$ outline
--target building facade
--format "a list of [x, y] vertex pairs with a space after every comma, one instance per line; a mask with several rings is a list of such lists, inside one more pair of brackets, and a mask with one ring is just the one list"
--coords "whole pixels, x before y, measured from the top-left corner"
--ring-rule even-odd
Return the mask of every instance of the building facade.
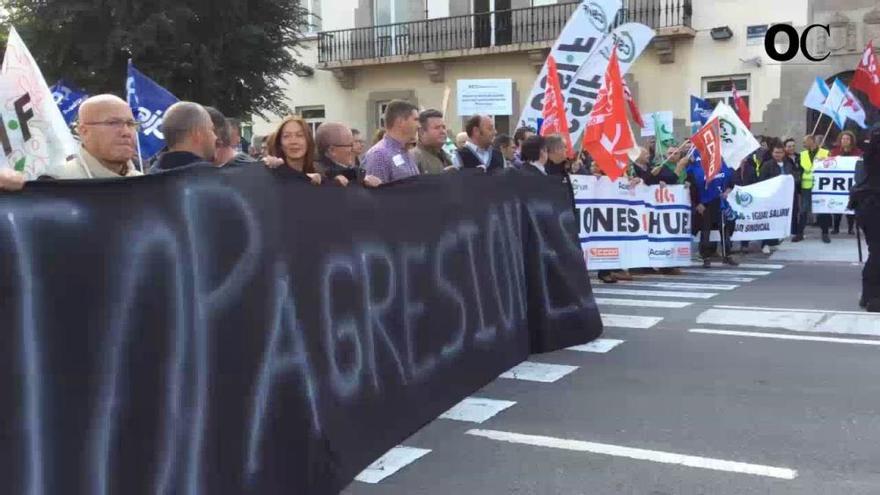
[[[300, 49], [300, 59], [315, 69], [311, 75], [290, 77], [287, 92], [292, 107], [315, 126], [324, 121], [342, 121], [370, 134], [380, 127], [385, 103], [396, 98], [408, 99], [421, 107], [445, 110], [450, 129], [458, 132], [467, 116], [460, 109], [459, 85], [464, 81], [495, 80], [510, 81], [498, 98], [510, 98], [504, 114], [495, 115], [498, 130], [512, 133], [537, 75], [561, 29], [579, 3], [566, 1], [536, 0], [303, 0], [315, 17], [313, 32]], [[673, 111], [677, 136], [688, 136], [690, 94], [716, 101], [731, 98], [732, 84], [750, 102], [754, 133], [798, 137], [812, 129], [817, 117], [802, 107], [803, 98], [816, 75], [831, 80], [838, 75], [847, 82], [867, 41], [880, 33], [880, 2], [865, 0], [626, 0], [619, 22], [641, 22], [654, 28], [658, 35], [630, 70], [627, 79], [643, 112]], [[802, 32], [813, 23], [830, 24], [830, 36], [815, 28], [806, 39], [813, 54], [832, 53], [824, 62], [810, 62], [800, 53], [792, 62], [775, 62], [766, 55], [763, 37], [770, 25], [788, 22]], [[260, 135], [271, 131], [271, 122], [255, 122], [254, 133]], [[778, 38], [780, 52], [788, 47], [784, 36]]]

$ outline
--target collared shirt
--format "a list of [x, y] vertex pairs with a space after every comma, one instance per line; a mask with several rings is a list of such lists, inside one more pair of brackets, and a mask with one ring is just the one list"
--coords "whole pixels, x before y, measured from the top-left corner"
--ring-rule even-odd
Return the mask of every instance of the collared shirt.
[[483, 165], [488, 166], [491, 162], [493, 150], [491, 146], [485, 149], [481, 149], [475, 144], [469, 140], [468, 140], [465, 145], [467, 147], [476, 155]]
[[80, 145], [77, 155], [66, 163], [57, 173], [49, 174], [51, 177], [62, 180], [81, 179], [97, 179], [127, 177], [141, 176], [143, 174], [135, 168], [133, 162], [129, 161], [126, 166], [124, 175], [107, 168], [93, 155]]
[[434, 150], [419, 144], [412, 152], [413, 157], [421, 174], [439, 174], [444, 172], [446, 167], [453, 165], [453, 162], [442, 148]]
[[419, 171], [415, 161], [405, 149], [404, 144], [386, 135], [383, 139], [371, 148], [364, 157], [364, 168], [367, 174], [378, 178], [384, 183], [388, 183], [419, 175]]

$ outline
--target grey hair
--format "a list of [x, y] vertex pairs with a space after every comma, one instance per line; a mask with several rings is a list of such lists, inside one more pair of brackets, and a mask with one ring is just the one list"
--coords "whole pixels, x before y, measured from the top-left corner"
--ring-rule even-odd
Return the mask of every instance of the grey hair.
[[182, 101], [173, 105], [166, 111], [161, 128], [163, 134], [168, 148], [173, 148], [183, 142], [191, 132], [206, 124], [213, 125], [209, 114], [202, 105], [192, 102]]

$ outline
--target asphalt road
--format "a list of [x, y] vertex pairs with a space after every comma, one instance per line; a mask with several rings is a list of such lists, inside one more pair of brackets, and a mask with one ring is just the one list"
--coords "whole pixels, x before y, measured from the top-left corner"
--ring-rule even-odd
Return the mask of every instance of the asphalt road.
[[[405, 450], [398, 466], [392, 457], [354, 483], [344, 493], [351, 495], [396, 494], [416, 495], [599, 494], [736, 494], [880, 494], [880, 317], [859, 313], [857, 308], [859, 267], [849, 263], [776, 263], [757, 254], [738, 269], [697, 269], [681, 278], [642, 277], [633, 284], [601, 285], [597, 289], [624, 290], [625, 294], [599, 293], [600, 307], [609, 324], [596, 352], [564, 351], [532, 357], [529, 362], [573, 367], [521, 369], [516, 378], [499, 378], [472, 397], [500, 401], [504, 409], [485, 421], [461, 408], [453, 414], [457, 419], [437, 419], [401, 445], [422, 450]], [[564, 376], [529, 382], [530, 371], [558, 371]], [[478, 413], [490, 406], [477, 403]], [[649, 291], [649, 296], [629, 291]]]

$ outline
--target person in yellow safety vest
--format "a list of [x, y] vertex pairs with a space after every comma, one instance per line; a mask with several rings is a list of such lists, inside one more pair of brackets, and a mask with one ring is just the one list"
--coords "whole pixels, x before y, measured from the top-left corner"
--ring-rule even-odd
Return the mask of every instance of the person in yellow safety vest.
[[[804, 149], [800, 154], [800, 165], [803, 170], [801, 200], [797, 233], [791, 242], [801, 242], [804, 238], [804, 232], [812, 212], [812, 191], [814, 179], [813, 171], [815, 160], [827, 158], [830, 154], [827, 149], [819, 147], [816, 136], [808, 135], [804, 139]], [[821, 214], [816, 217], [822, 232], [822, 239], [824, 243], [831, 243], [829, 232], [832, 221], [831, 215]]]

